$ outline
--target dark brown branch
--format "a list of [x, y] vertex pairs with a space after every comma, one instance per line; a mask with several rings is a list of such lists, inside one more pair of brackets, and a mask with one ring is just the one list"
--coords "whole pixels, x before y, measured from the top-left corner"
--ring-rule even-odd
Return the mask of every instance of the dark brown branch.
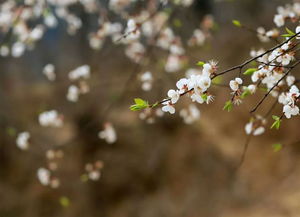
[[[268, 53], [272, 52], [273, 51], [278, 48], [287, 43], [299, 35], [300, 35], [300, 32], [299, 32], [283, 42], [277, 45], [261, 54], [248, 60], [241, 64], [236, 66], [234, 66], [221, 72], [217, 74], [214, 74], [211, 78], [212, 80], [217, 77], [232, 71], [239, 69], [239, 72], [247, 65], [253, 61], [257, 60], [257, 59], [262, 57]], [[150, 105], [148, 106], [151, 108], [155, 106], [155, 105], [162, 104], [165, 102], [167, 102], [171, 100], [168, 98], [157, 102]], [[180, 93], [180, 97], [192, 92], [194, 89], [193, 88], [181, 94]], [[294, 68], [292, 65], [289, 71], [293, 68]]]

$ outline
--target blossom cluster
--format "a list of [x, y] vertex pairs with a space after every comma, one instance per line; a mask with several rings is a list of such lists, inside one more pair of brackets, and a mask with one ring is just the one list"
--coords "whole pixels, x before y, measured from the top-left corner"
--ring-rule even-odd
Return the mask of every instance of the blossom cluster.
[[63, 116], [59, 114], [56, 110], [49, 110], [51, 111], [46, 111], [40, 114], [39, 117], [39, 122], [41, 126], [46, 127], [62, 127], [63, 123]]
[[77, 84], [71, 84], [68, 89], [66, 97], [68, 101], [73, 102], [77, 102], [79, 98], [80, 95], [86, 94], [88, 93], [90, 89], [88, 83], [85, 81], [90, 78], [90, 66], [86, 65], [84, 65], [79, 67], [78, 67], [70, 72], [69, 73], [69, 78], [71, 82], [77, 82]]
[[283, 112], [286, 118], [291, 118], [291, 117], [299, 114], [299, 108], [296, 104], [299, 98], [300, 94], [299, 89], [294, 85], [290, 87], [289, 92], [284, 92], [280, 94], [278, 98], [278, 102], [283, 105]]
[[86, 179], [91, 179], [89, 180], [95, 181], [99, 180], [99, 179], [101, 175], [101, 171], [104, 165], [102, 161], [97, 161], [92, 164], [93, 163], [87, 163], [85, 166], [86, 175], [85, 173], [84, 175], [83, 173], [82, 178], [84, 182]]
[[112, 144], [116, 142], [117, 140], [117, 135], [115, 130], [113, 126], [110, 122], [108, 122], [104, 124], [104, 129], [98, 133], [98, 137], [101, 139], [104, 139], [108, 144]]
[[213, 96], [207, 92], [211, 84], [211, 76], [215, 74], [217, 69], [217, 63], [213, 61], [210, 62], [203, 64], [203, 70], [198, 74], [193, 74], [189, 77], [180, 79], [176, 84], [177, 90], [170, 89], [167, 94], [169, 98], [163, 102], [162, 111], [167, 112], [171, 114], [175, 114], [175, 108], [174, 106], [177, 102], [181, 96], [187, 93], [193, 102], [196, 102], [201, 104], [205, 103], [209, 104], [213, 100]]

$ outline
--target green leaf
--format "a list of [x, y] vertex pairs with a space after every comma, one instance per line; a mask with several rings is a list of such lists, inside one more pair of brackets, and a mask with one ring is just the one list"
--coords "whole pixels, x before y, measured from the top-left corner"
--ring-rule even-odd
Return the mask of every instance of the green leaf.
[[233, 106], [232, 101], [230, 100], [226, 102], [223, 108], [223, 110], [227, 110], [229, 112], [232, 110]]
[[70, 201], [68, 197], [63, 196], [61, 197], [60, 197], [59, 201], [62, 207], [68, 207], [70, 205]]
[[177, 19], [174, 19], [173, 21], [173, 25], [178, 28], [182, 27], [182, 23], [181, 20]]
[[287, 33], [291, 35], [295, 35], [295, 33], [286, 27], [286, 29]]
[[246, 88], [241, 95], [242, 100], [243, 99], [251, 94], [250, 90], [247, 88]]
[[240, 21], [236, 20], [232, 20], [233, 25], [235, 25], [237, 27], [242, 27], [242, 23], [241, 25]]
[[135, 98], [134, 101], [136, 104], [141, 105], [145, 103], [145, 101], [143, 99], [139, 98]]
[[144, 99], [139, 98], [135, 98], [134, 100], [135, 104], [130, 106], [130, 110], [132, 111], [136, 111], [144, 109], [149, 107], [149, 106], [148, 102], [143, 100]]
[[281, 120], [280, 117], [274, 115], [271, 117], [275, 120], [271, 126], [271, 130], [272, 129], [274, 128], [278, 130], [279, 129], [281, 124]]
[[10, 136], [12, 136], [10, 137], [16, 136], [17, 132], [15, 128], [11, 127], [7, 127], [6, 129], [6, 133]]
[[83, 174], [80, 176], [80, 180], [83, 182], [87, 182], [89, 178], [87, 174]]
[[201, 96], [204, 101], [206, 102], [208, 97], [207, 94], [202, 94]]
[[215, 77], [212, 81], [213, 84], [221, 84], [223, 79], [222, 78], [221, 76], [217, 76], [219, 77]]
[[276, 116], [277, 115], [272, 115], [272, 119], [276, 120], [280, 120], [280, 117]]
[[160, 102], [158, 102], [154, 103], [151, 107], [152, 108], [156, 107], [159, 103]]
[[278, 143], [272, 145], [273, 149], [274, 152], [278, 152], [279, 151], [283, 148], [282, 144]]
[[286, 27], [286, 30], [287, 34], [284, 34], [281, 36], [286, 37], [291, 37], [295, 35], [297, 33], [295, 33]]
[[199, 63], [198, 61], [196, 65], [199, 66], [204, 67], [202, 66], [206, 63], [202, 61], [199, 61]]
[[256, 70], [257, 72], [257, 68], [249, 68], [242, 74], [247, 75], [252, 75]]

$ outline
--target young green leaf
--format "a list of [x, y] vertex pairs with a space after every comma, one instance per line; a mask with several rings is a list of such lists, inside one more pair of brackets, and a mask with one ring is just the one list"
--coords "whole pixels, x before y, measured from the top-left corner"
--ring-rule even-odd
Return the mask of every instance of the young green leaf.
[[277, 115], [272, 115], [272, 119], [276, 120], [280, 120], [280, 117], [276, 116]]
[[291, 37], [295, 35], [297, 33], [295, 33], [286, 27], [287, 34], [284, 34], [281, 36], [286, 37]]
[[152, 108], [156, 107], [159, 103], [160, 102], [158, 102], [154, 103], [151, 107]]
[[135, 98], [134, 101], [136, 104], [141, 105], [145, 103], [145, 101], [143, 99], [139, 98]]
[[217, 76], [219, 77], [215, 77], [212, 81], [213, 84], [221, 84], [223, 79], [221, 76]]
[[278, 152], [279, 151], [283, 148], [282, 144], [278, 143], [274, 144], [272, 146], [274, 152]]
[[242, 98], [240, 99], [243, 99], [251, 94], [250, 90], [247, 88], [243, 91], [243, 92], [240, 97]]
[[61, 197], [60, 197], [59, 201], [62, 207], [68, 207], [70, 205], [70, 201], [68, 197], [63, 196]]
[[256, 70], [257, 72], [257, 68], [249, 68], [242, 74], [247, 75], [252, 75]]
[[84, 174], [80, 176], [80, 180], [83, 182], [87, 182], [89, 179], [88, 175], [86, 174]]
[[138, 111], [149, 107], [149, 106], [148, 102], [143, 100], [144, 99], [139, 98], [135, 98], [134, 100], [135, 104], [130, 106], [130, 110], [133, 111]]
[[173, 21], [173, 25], [178, 28], [182, 27], [182, 23], [180, 19], [174, 19]]
[[206, 102], [208, 97], [207, 94], [202, 94], [201, 96], [204, 101], [205, 102]]
[[198, 61], [196, 65], [199, 66], [204, 67], [202, 66], [206, 63], [202, 61], [199, 61], [199, 63]]
[[286, 27], [286, 29], [287, 33], [291, 35], [295, 35], [295, 33]]
[[230, 100], [226, 102], [223, 108], [223, 110], [227, 110], [229, 112], [232, 110], [233, 106], [232, 101]]
[[237, 27], [242, 27], [242, 23], [241, 25], [240, 21], [236, 20], [232, 20], [233, 25], [235, 25]]
[[271, 117], [275, 120], [271, 126], [271, 130], [272, 129], [274, 128], [278, 130], [279, 129], [281, 124], [281, 120], [280, 117], [274, 115]]
[[16, 136], [17, 132], [15, 128], [11, 127], [7, 127], [6, 129], [6, 133], [10, 136], [12, 136], [10, 137]]

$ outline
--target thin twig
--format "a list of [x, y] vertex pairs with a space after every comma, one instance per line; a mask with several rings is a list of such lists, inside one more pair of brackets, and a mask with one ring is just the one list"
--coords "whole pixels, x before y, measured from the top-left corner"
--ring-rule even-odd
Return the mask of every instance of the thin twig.
[[247, 136], [244, 146], [241, 158], [240, 159], [239, 163], [236, 168], [236, 171], [240, 170], [239, 169], [243, 164], [245, 160], [248, 149], [252, 136], [252, 134], [251, 134]]

